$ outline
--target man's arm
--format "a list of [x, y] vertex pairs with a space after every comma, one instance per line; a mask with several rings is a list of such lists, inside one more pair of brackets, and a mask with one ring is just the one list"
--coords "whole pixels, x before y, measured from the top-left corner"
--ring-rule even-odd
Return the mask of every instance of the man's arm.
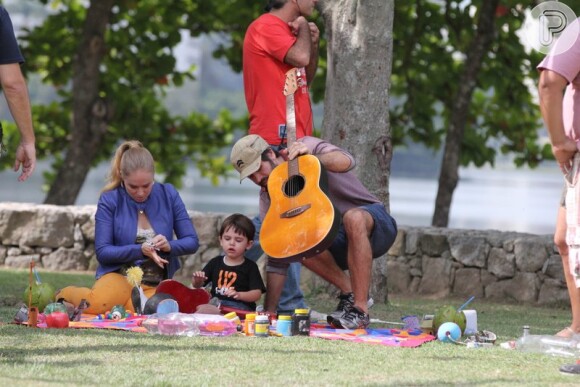
[[566, 136], [563, 121], [563, 94], [567, 84], [567, 80], [559, 74], [550, 70], [543, 70], [540, 75], [539, 87], [538, 88], [540, 100], [540, 109], [549, 134], [553, 152], [555, 157], [561, 168], [566, 169], [570, 164], [573, 156], [577, 149], [576, 143]]
[[300, 16], [295, 20], [288, 23], [290, 28], [297, 38], [296, 42], [289, 49], [284, 58], [284, 62], [295, 67], [308, 67], [311, 61], [312, 43], [311, 33], [308, 21], [304, 17]]
[[309, 21], [308, 25], [309, 25], [311, 40], [311, 47], [310, 60], [308, 65], [306, 68], [306, 75], [308, 84], [311, 84], [316, 74], [318, 62], [319, 48], [318, 49], [319, 39], [319, 32], [318, 28], [315, 23]]
[[14, 165], [14, 170], [17, 171], [22, 164], [22, 173], [18, 180], [24, 181], [31, 175], [35, 167], [36, 161], [35, 138], [32, 121], [31, 109], [27, 85], [18, 63], [10, 64], [0, 65], [0, 82], [12, 116], [19, 130], [21, 139], [16, 152], [16, 159]]

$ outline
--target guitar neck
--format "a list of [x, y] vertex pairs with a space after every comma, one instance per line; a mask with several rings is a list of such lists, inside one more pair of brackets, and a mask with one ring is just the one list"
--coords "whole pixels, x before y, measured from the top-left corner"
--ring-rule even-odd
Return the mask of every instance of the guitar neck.
[[296, 126], [295, 111], [294, 98], [294, 94], [286, 95], [286, 111], [287, 109], [286, 129], [287, 145], [290, 146], [296, 141]]

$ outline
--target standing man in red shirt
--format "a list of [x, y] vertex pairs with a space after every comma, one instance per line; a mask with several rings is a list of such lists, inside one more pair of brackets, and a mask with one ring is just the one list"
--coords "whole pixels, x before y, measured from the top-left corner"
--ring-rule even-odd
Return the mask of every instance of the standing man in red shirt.
[[[313, 117], [308, 86], [313, 80], [317, 69], [318, 55], [319, 30], [315, 23], [305, 19], [313, 13], [317, 0], [268, 0], [265, 13], [255, 20], [247, 29], [243, 47], [243, 73], [245, 97], [249, 115], [250, 124], [249, 133], [260, 135], [274, 149], [279, 150], [286, 147], [286, 98], [283, 93], [287, 70], [297, 68], [299, 87], [294, 96], [296, 123], [296, 138], [313, 135]], [[290, 265], [285, 285], [278, 306], [278, 311], [292, 311], [306, 306], [300, 286], [300, 263]], [[261, 227], [261, 220], [257, 217], [253, 219], [256, 226], [256, 237], [254, 246], [247, 255], [251, 260], [257, 260], [262, 254], [259, 244], [259, 231]]]

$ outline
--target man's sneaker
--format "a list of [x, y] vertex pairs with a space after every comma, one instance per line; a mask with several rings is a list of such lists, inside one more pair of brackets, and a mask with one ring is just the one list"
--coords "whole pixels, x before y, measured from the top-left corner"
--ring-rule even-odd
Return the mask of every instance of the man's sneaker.
[[366, 329], [370, 323], [370, 319], [369, 314], [364, 312], [357, 308], [358, 307], [352, 306], [341, 318], [335, 319], [332, 324], [335, 328], [350, 329]]
[[338, 305], [335, 310], [327, 316], [327, 322], [333, 326], [333, 321], [343, 317], [346, 312], [354, 306], [354, 295], [351, 291], [351, 293], [343, 294], [339, 295], [339, 301]]

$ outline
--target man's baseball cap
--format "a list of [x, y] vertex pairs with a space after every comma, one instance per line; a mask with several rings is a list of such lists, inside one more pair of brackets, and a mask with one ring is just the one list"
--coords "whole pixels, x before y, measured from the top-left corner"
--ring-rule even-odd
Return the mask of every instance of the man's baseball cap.
[[252, 134], [243, 137], [235, 143], [232, 149], [230, 157], [230, 161], [234, 167], [240, 174], [240, 182], [245, 178], [251, 175], [260, 169], [261, 161], [261, 156], [264, 151], [270, 147], [266, 141], [258, 135]]

